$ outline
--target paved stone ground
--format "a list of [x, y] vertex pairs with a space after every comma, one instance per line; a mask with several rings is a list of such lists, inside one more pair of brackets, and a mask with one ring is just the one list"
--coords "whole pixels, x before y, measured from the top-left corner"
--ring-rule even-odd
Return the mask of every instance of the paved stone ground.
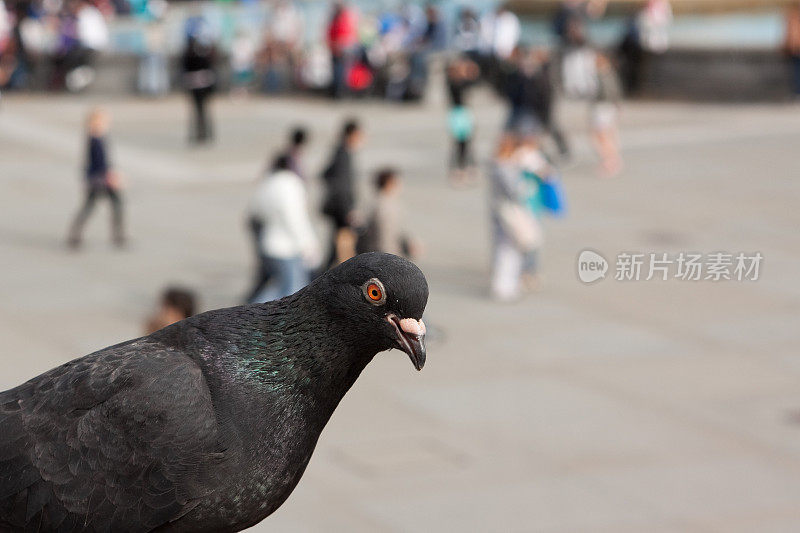
[[[438, 103], [412, 108], [361, 102], [339, 106], [304, 100], [218, 101], [214, 107], [220, 141], [212, 148], [188, 149], [184, 139], [185, 103], [176, 97], [164, 101], [6, 96], [0, 111], [0, 389], [8, 388], [57, 364], [138, 334], [163, 285], [178, 281], [198, 289], [204, 309], [236, 304], [249, 282], [250, 258], [242, 212], [261, 166], [291, 124], [303, 122], [315, 130], [307, 167], [316, 175], [342, 117], [357, 112], [370, 135], [360, 165], [365, 174], [384, 162], [399, 166], [406, 175], [410, 230], [426, 242], [427, 253], [420, 263], [432, 286], [427, 320], [445, 333], [429, 346], [428, 366], [418, 374], [401, 352], [383, 353], [370, 365], [336, 412], [298, 489], [276, 514], [254, 529], [266, 531], [542, 531], [546, 532], [793, 531], [800, 529], [800, 361], [797, 354], [800, 268], [798, 150], [800, 139], [800, 109], [793, 106], [700, 106], [681, 104], [630, 104], [623, 112], [625, 173], [615, 180], [596, 179], [581, 107], [567, 106], [563, 119], [576, 140], [577, 162], [564, 171], [570, 216], [548, 224], [544, 289], [514, 306], [487, 300], [488, 237], [485, 186], [456, 191], [446, 186], [444, 111]], [[104, 103], [114, 115], [114, 157], [130, 184], [126, 194], [133, 245], [122, 253], [109, 247], [105, 205], [91, 221], [85, 249], [76, 255], [63, 249], [64, 227], [79, 203], [80, 124], [88, 107]], [[760, 251], [765, 258], [758, 282], [619, 282], [609, 279], [587, 287], [576, 278], [575, 256], [586, 246], [613, 258], [619, 251]], [[503, 115], [489, 95], [478, 97], [478, 152], [485, 158]]]

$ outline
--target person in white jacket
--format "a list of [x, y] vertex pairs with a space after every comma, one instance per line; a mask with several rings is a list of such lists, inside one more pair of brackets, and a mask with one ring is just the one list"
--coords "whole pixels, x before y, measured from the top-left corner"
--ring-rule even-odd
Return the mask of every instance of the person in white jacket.
[[321, 255], [319, 246], [309, 214], [306, 189], [300, 177], [289, 169], [290, 163], [288, 156], [283, 155], [277, 158], [270, 173], [259, 185], [252, 200], [249, 211], [250, 217], [261, 222], [262, 228], [260, 236], [261, 256], [265, 264], [259, 267], [270, 273], [268, 284], [259, 290], [253, 292], [252, 302], [263, 302], [277, 299], [292, 294], [306, 285], [309, 281], [309, 272], [318, 265]]

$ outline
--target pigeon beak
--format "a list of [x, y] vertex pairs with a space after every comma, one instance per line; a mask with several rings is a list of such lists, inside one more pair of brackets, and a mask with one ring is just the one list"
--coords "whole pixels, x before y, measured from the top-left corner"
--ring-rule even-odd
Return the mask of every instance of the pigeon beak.
[[391, 314], [386, 319], [394, 326], [397, 338], [396, 339], [399, 348], [408, 354], [413, 365], [418, 371], [422, 369], [426, 360], [425, 338], [426, 328], [423, 321], [410, 318], [399, 319], [396, 315]]

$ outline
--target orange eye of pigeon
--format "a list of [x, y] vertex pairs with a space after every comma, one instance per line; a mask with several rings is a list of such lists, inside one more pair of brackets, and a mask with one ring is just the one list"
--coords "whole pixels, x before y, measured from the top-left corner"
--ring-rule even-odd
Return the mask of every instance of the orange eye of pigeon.
[[374, 283], [370, 283], [367, 288], [367, 295], [371, 300], [376, 302], [381, 300], [382, 296], [382, 291], [380, 287]]

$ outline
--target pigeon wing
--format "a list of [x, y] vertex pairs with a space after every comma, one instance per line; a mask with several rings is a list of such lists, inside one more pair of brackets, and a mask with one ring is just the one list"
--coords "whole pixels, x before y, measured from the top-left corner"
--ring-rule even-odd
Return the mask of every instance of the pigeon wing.
[[201, 369], [185, 355], [143, 338], [114, 346], [61, 366], [0, 395], [0, 528], [71, 531], [146, 531], [182, 517], [213, 489], [213, 481], [225, 457], [210, 396]]

